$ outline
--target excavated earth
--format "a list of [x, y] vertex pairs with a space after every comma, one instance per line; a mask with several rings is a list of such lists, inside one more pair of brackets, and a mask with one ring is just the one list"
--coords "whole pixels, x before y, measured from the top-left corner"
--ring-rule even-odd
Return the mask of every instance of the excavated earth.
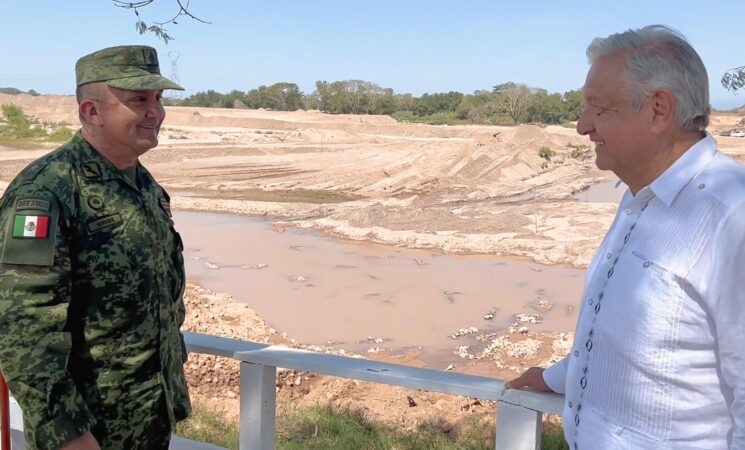
[[[609, 174], [596, 170], [590, 141], [573, 130], [556, 126], [523, 125], [516, 127], [403, 125], [386, 116], [329, 115], [316, 111], [279, 112], [275, 111], [168, 107], [159, 147], [148, 152], [141, 160], [170, 193], [174, 209], [267, 217], [273, 219], [276, 228], [306, 228], [348, 239], [452, 253], [526, 257], [540, 263], [585, 267], [613, 218], [617, 204], [611, 202], [578, 201], [590, 186], [610, 180]], [[326, 404], [363, 410], [371, 417], [414, 431], [422, 423], [435, 424], [447, 432], [469, 423], [484, 421], [484, 430], [493, 430], [494, 407], [492, 403], [291, 371], [279, 371], [277, 388], [280, 413], [307, 405]], [[481, 345], [458, 345], [454, 352], [464, 362], [445, 369], [506, 379], [533, 365], [548, 365], [564, 356], [572, 341], [571, 332], [541, 333], [530, 328], [535, 319], [525, 315], [500, 334], [481, 334], [475, 337]], [[222, 293], [214, 293], [190, 280], [186, 289], [187, 330], [254, 341], [347, 354], [337, 348], [304, 345], [270, 326], [248, 306]], [[230, 419], [237, 417], [238, 367], [233, 360], [192, 354], [186, 368], [195, 403], [224, 412]], [[0, 95], [0, 104], [14, 103], [39, 121], [77, 128], [78, 121], [74, 96]], [[745, 128], [743, 115], [716, 113], [708, 130], [716, 137], [721, 150], [745, 162], [745, 139], [718, 135], [735, 128]], [[0, 148], [0, 193], [22, 168], [54, 147], [38, 149]], [[409, 365], [423, 365], [416, 351], [378, 351], [373, 340], [365, 357]]]

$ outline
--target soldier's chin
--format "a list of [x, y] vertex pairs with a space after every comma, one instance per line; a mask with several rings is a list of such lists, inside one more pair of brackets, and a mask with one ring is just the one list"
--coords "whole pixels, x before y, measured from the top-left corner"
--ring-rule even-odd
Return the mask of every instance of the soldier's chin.
[[151, 149], [157, 147], [159, 142], [157, 136], [149, 138], [143, 138], [138, 140], [138, 146], [140, 150], [141, 154], [146, 152]]

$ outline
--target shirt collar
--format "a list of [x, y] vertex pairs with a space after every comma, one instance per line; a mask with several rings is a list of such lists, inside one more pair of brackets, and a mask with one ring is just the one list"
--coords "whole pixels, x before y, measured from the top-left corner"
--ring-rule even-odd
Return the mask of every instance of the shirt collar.
[[704, 167], [714, 156], [717, 151], [715, 139], [707, 132], [705, 137], [697, 142], [678, 158], [669, 168], [653, 181], [649, 187], [656, 197], [668, 206], [670, 206], [678, 194], [689, 181], [704, 168]]
[[[122, 171], [118, 169], [82, 137], [81, 133], [78, 131], [70, 142], [70, 145], [74, 146], [76, 150], [72, 153], [77, 161], [77, 172], [82, 174], [84, 178], [91, 179], [107, 180], [114, 179], [120, 179], [131, 186], [136, 188], [136, 183], [128, 178]], [[139, 160], [135, 165], [139, 165]]]

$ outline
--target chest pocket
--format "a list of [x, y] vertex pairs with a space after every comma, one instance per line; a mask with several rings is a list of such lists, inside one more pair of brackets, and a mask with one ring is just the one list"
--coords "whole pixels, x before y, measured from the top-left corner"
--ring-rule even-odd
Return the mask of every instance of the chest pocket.
[[[589, 402], [616, 424], [650, 438], [663, 441], [668, 438], [671, 427], [673, 387], [672, 380], [676, 366], [674, 357], [679, 320], [685, 295], [682, 279], [679, 275], [637, 250], [630, 248], [621, 258], [607, 289], [594, 325], [592, 353], [589, 361], [591, 377], [587, 397]], [[634, 386], [633, 390], [623, 389], [621, 396], [606, 395], [605, 386]]]

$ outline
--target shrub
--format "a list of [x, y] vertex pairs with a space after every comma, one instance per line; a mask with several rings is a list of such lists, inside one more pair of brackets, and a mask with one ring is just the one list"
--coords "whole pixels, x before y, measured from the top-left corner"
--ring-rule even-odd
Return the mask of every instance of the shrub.
[[591, 157], [591, 153], [590, 146], [586, 144], [579, 144], [569, 143], [565, 146], [572, 149], [571, 154], [570, 152], [570, 157], [574, 159], [583, 160], [587, 159]]
[[46, 132], [42, 126], [31, 126], [31, 121], [24, 113], [20, 107], [10, 104], [4, 104], [0, 107], [5, 122], [5, 126], [0, 127], [0, 135], [15, 138], [29, 138], [45, 136]]
[[550, 161], [554, 153], [551, 149], [546, 146], [542, 146], [539, 150], [538, 152], [538, 156], [548, 161]]
[[74, 133], [71, 129], [66, 127], [62, 126], [56, 128], [49, 134], [48, 139], [54, 142], [65, 142], [69, 140], [73, 137]]
[[412, 111], [397, 111], [390, 115], [394, 119], [400, 122], [416, 122], [418, 118], [414, 114]]

